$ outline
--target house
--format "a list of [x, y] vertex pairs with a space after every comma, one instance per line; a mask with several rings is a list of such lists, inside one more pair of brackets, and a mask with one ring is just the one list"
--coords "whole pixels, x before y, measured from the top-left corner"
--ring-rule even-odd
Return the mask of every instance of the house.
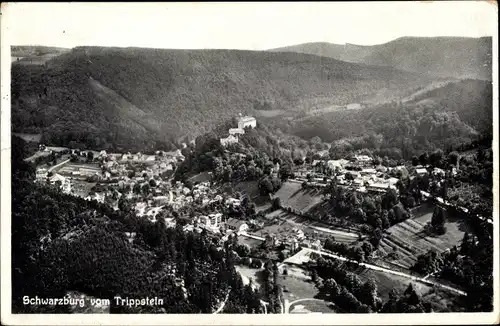
[[36, 170], [36, 179], [38, 180], [42, 180], [47, 178], [48, 174], [48, 170], [44, 168], [41, 168]]
[[443, 169], [438, 168], [434, 168], [432, 172], [433, 175], [435, 176], [439, 176], [443, 177], [447, 174], [446, 173]]
[[229, 135], [229, 136], [225, 138], [221, 138], [220, 141], [221, 145], [223, 146], [227, 146], [231, 144], [238, 143], [238, 137], [237, 137], [233, 135]]
[[53, 185], [59, 183], [60, 183], [60, 189], [65, 193], [70, 193], [71, 191], [71, 184], [70, 180], [56, 173], [48, 179], [49, 183]]
[[333, 170], [334, 170], [337, 168], [341, 170], [349, 163], [348, 161], [344, 159], [339, 159], [341, 160], [331, 160], [327, 161], [327, 166]]
[[360, 173], [363, 175], [373, 175], [377, 173], [376, 169], [372, 168], [364, 168]]
[[225, 224], [227, 228], [234, 231], [238, 234], [239, 234], [248, 230], [248, 226], [246, 222], [242, 220], [240, 220], [233, 218], [229, 218], [226, 222]]
[[229, 134], [232, 135], [236, 135], [243, 134], [245, 133], [244, 129], [240, 128], [230, 128], [229, 130]]
[[241, 202], [239, 199], [233, 198], [228, 198], [225, 203], [227, 205], [238, 206], [242, 203]]
[[216, 227], [221, 224], [222, 219], [222, 215], [221, 213], [218, 213], [214, 214], [209, 214], [208, 219], [209, 217], [210, 224], [211, 226], [215, 226]]
[[372, 158], [366, 155], [355, 155], [354, 158], [359, 164], [363, 165], [367, 165], [372, 163]]
[[428, 174], [428, 173], [427, 169], [423, 168], [418, 168], [414, 171], [416, 171], [417, 175], [421, 176], [424, 175]]
[[368, 185], [367, 190], [371, 192], [381, 193], [385, 193], [388, 189], [393, 189], [397, 191], [397, 188], [394, 186], [387, 183], [373, 182]]
[[238, 128], [243, 129], [247, 127], [254, 128], [256, 127], [256, 120], [255, 118], [250, 116], [246, 116], [242, 117], [240, 115], [240, 118], [238, 120]]

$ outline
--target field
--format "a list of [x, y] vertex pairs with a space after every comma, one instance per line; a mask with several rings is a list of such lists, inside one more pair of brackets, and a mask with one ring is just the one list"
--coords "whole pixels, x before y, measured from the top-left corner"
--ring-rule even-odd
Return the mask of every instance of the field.
[[[85, 178], [93, 175], [96, 173], [100, 173], [101, 171], [97, 164], [93, 164], [69, 162], [60, 168], [57, 172], [58, 173], [64, 176], [70, 176], [74, 178]], [[73, 172], [79, 172], [79, 175], [74, 175]]]
[[244, 196], [246, 196], [251, 199], [251, 201], [255, 203], [257, 212], [270, 208], [271, 204], [268, 196], [261, 196], [258, 187], [258, 181], [242, 181], [244, 182], [239, 182], [232, 185], [226, 185], [224, 190], [228, 194], [232, 194], [236, 192], [240, 193]]
[[333, 236], [337, 242], [350, 243], [354, 242], [358, 240], [357, 234], [350, 233], [346, 231], [330, 227], [320, 222], [310, 220], [298, 216], [280, 209], [267, 214], [266, 213], [266, 218], [272, 221], [277, 221], [274, 225], [267, 226], [258, 232], [255, 233], [262, 236], [269, 233], [278, 233], [282, 235], [284, 233], [289, 232], [295, 228], [301, 229], [305, 234], [314, 235], [319, 238], [329, 238]]
[[238, 273], [242, 276], [243, 282], [245, 285], [249, 283], [251, 279], [253, 283], [257, 289], [260, 288], [262, 275], [262, 270], [260, 269], [250, 268], [246, 266], [237, 265], [235, 267]]
[[430, 250], [434, 250], [437, 252], [442, 252], [456, 245], [459, 245], [467, 228], [466, 223], [462, 220], [448, 216], [445, 226], [447, 230], [445, 234], [440, 236], [429, 234], [424, 230], [424, 226], [431, 220], [432, 212], [426, 212], [415, 218], [409, 219], [388, 229], [389, 234], [382, 239], [375, 254], [382, 259], [390, 260], [387, 256], [395, 250], [397, 258], [391, 262], [406, 268], [411, 267], [416, 261], [418, 256], [425, 253]]
[[[280, 274], [278, 281], [283, 287], [283, 293], [285, 300], [288, 300], [291, 304], [289, 310], [290, 313], [308, 313], [313, 312], [332, 313], [336, 312], [332, 308], [330, 304], [322, 300], [315, 299], [315, 296], [319, 293], [314, 283], [311, 282], [311, 277], [302, 269], [297, 267], [285, 265], [288, 275], [284, 275]], [[294, 303], [293, 302], [300, 299], [312, 299], [310, 300]], [[280, 269], [281, 273], [283, 270], [281, 267]]]
[[305, 213], [323, 201], [322, 196], [318, 190], [303, 190], [301, 183], [289, 181], [282, 184], [282, 186], [274, 196], [280, 198], [282, 207], [286, 208], [290, 207], [292, 209], [301, 213]]
[[32, 142], [39, 143], [41, 140], [42, 135], [41, 134], [37, 134], [19, 133], [14, 133], [13, 131], [12, 135], [19, 137], [25, 141], [28, 142]]

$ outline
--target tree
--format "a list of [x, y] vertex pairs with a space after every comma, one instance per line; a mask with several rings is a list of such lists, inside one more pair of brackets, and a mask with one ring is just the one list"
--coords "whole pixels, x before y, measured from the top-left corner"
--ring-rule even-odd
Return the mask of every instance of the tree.
[[419, 158], [417, 156], [413, 156], [412, 159], [412, 165], [415, 166], [419, 165]]
[[149, 183], [150, 187], [154, 187], [153, 188], [157, 186], [157, 184], [155, 180], [154, 179], [150, 179]]
[[330, 278], [326, 280], [323, 285], [323, 291], [327, 297], [334, 298], [340, 293], [340, 287], [335, 280], [336, 279]]
[[442, 166], [443, 156], [443, 151], [439, 149], [435, 151], [431, 153], [431, 154], [429, 157], [429, 161], [431, 165], [435, 167], [439, 167]]
[[281, 201], [280, 197], [275, 197], [272, 202], [272, 206], [273, 210], [277, 210], [277, 209], [281, 208]]
[[428, 163], [429, 158], [427, 152], [422, 153], [419, 157], [419, 161], [421, 165], [426, 166]]
[[436, 206], [433, 213], [431, 220], [431, 225], [434, 231], [439, 234], [443, 234], [446, 232], [445, 225], [446, 218], [445, 217], [445, 210], [439, 206]]
[[92, 151], [88, 151], [87, 154], [87, 161], [89, 162], [93, 162], [94, 158], [94, 153]]
[[274, 189], [273, 184], [269, 178], [267, 177], [260, 180], [258, 186], [260, 193], [260, 194], [264, 196], [274, 192], [273, 191]]
[[456, 166], [458, 162], [459, 158], [459, 154], [455, 151], [451, 152], [448, 155], [447, 161], [449, 165]]

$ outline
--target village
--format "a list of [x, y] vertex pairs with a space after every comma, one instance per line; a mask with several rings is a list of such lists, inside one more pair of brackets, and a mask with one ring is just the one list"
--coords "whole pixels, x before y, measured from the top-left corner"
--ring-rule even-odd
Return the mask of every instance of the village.
[[[210, 180], [211, 172], [207, 172], [208, 180], [187, 185], [179, 181], [174, 182], [172, 177], [177, 166], [183, 162], [185, 158], [180, 149], [170, 152], [158, 151], [151, 155], [139, 153], [111, 153], [60, 148], [50, 148], [42, 145], [40, 151], [56, 156], [61, 161], [52, 166], [41, 165], [36, 172], [37, 181], [59, 186], [64, 193], [111, 205], [116, 210], [120, 209], [120, 202], [125, 200], [133, 206], [135, 214], [155, 222], [162, 211], [178, 212], [187, 207], [193, 208], [184, 227], [186, 231], [208, 232], [221, 235], [234, 233], [240, 237], [265, 243], [266, 247], [279, 247], [285, 250], [285, 255], [295, 252], [300, 246], [321, 249], [323, 241], [332, 234], [346, 238], [346, 242], [354, 241], [360, 237], [360, 233], [342, 229], [329, 229], [327, 225], [317, 228], [312, 228], [303, 223], [288, 227], [288, 232], [268, 232], [264, 229], [275, 223], [281, 223], [287, 219], [274, 216], [268, 205], [252, 218], [244, 221], [227, 213], [240, 207], [244, 196], [238, 196], [221, 191], [221, 187]], [[308, 164], [294, 166], [287, 184], [299, 184], [304, 189], [322, 189], [334, 180], [340, 186], [362, 193], [382, 194], [391, 189], [398, 193], [398, 182], [402, 177], [430, 174], [444, 177], [445, 171], [422, 166], [409, 167], [402, 165], [390, 167], [374, 163], [374, 158], [361, 154], [342, 159], [317, 159]], [[219, 139], [223, 147], [238, 141], [239, 137], [245, 133], [245, 128], [257, 128], [257, 120], [253, 117], [239, 115], [237, 128], [228, 129], [229, 137]], [[171, 216], [165, 219], [166, 227], [174, 227], [177, 221]], [[278, 163], [270, 173], [276, 175], [281, 171]], [[289, 212], [303, 217], [303, 212], [288, 208]], [[327, 156], [325, 151], [318, 151], [317, 156]], [[269, 201], [276, 196], [271, 195]]]

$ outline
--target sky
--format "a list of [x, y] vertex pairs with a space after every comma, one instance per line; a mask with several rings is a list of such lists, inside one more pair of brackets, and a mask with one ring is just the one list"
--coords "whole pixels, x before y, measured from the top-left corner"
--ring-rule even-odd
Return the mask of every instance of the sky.
[[497, 6], [485, 1], [417, 1], [413, 2], [327, 2], [253, 3], [48, 3], [14, 3], [2, 4], [2, 28], [6, 28], [9, 45], [41, 45], [67, 47], [86, 45], [104, 46], [200, 49], [208, 48], [262, 50], [283, 46], [311, 42], [350, 43], [364, 45], [381, 44], [403, 36], [462, 36], [471, 37], [492, 36], [497, 29]]

